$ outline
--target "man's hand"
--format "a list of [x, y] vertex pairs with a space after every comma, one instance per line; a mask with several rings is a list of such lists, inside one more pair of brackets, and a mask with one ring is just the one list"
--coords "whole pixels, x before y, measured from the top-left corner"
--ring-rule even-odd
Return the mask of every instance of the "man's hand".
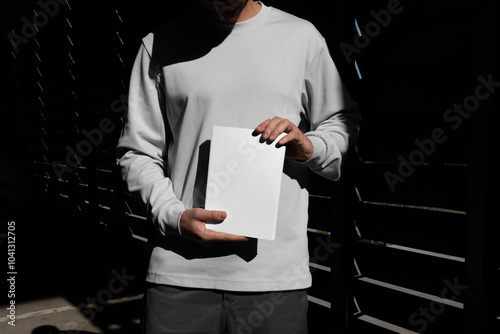
[[206, 224], [205, 221], [223, 221], [228, 215], [222, 211], [211, 211], [198, 208], [190, 209], [183, 212], [180, 221], [180, 231], [183, 237], [196, 242], [205, 246], [209, 246], [216, 242], [236, 242], [247, 241], [248, 238], [241, 236], [214, 231], [206, 228]]
[[311, 141], [299, 130], [297, 126], [288, 120], [279, 117], [275, 117], [269, 121], [269, 119], [260, 124], [255, 130], [257, 132], [262, 133], [261, 139], [265, 140], [274, 141], [281, 133], [287, 133], [277, 144], [282, 146], [286, 144], [286, 158], [307, 161], [313, 156], [313, 147]]

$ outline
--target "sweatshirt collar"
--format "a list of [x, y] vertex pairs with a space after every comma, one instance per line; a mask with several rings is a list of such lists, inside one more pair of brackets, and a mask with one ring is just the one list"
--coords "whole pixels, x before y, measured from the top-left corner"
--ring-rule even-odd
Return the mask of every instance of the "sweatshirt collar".
[[206, 14], [206, 20], [208, 20], [210, 25], [214, 26], [216, 29], [225, 31], [230, 32], [230, 35], [237, 35], [251, 31], [261, 26], [266, 20], [271, 12], [271, 8], [265, 5], [259, 1], [255, 1], [261, 5], [261, 9], [257, 15], [248, 20], [243, 21], [232, 24], [226, 24], [217, 22], [210, 18]]

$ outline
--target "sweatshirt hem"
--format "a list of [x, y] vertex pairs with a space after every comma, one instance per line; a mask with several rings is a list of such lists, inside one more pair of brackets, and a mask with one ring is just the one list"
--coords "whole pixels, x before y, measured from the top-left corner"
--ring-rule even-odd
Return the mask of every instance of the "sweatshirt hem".
[[151, 273], [146, 276], [146, 282], [156, 284], [170, 285], [187, 288], [204, 289], [241, 292], [258, 292], [281, 291], [285, 291], [303, 289], [309, 288], [312, 284], [311, 277], [298, 279], [299, 280], [281, 281], [251, 282], [231, 281], [226, 281], [218, 279], [208, 278], [191, 278], [166, 276], [157, 274], [151, 274]]

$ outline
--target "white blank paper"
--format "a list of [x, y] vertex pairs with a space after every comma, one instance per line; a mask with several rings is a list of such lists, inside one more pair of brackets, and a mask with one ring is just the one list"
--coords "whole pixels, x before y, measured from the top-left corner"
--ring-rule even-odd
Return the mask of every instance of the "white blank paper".
[[280, 135], [272, 144], [258, 142], [261, 135], [253, 136], [253, 129], [247, 129], [230, 127], [214, 126], [212, 130], [205, 206], [206, 210], [219, 210], [227, 212], [227, 217], [222, 223], [205, 225], [210, 229], [238, 235], [269, 240], [274, 240], [276, 228], [280, 190], [285, 151], [285, 147], [276, 148], [276, 144], [285, 134]]

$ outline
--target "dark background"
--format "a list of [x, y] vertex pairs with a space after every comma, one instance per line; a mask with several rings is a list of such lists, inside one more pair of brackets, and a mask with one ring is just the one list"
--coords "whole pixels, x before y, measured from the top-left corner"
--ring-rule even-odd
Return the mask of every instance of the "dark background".
[[[348, 61], [340, 45], [356, 46], [356, 21], [363, 35], [367, 37], [366, 25], [375, 20], [371, 11], [378, 13], [397, 1], [275, 1], [264, 2], [312, 21], [326, 38], [345, 84], [362, 111], [361, 137], [341, 181], [334, 183], [313, 178], [309, 231], [311, 262], [320, 264], [322, 269], [312, 266], [314, 282], [309, 294], [331, 304], [330, 308], [310, 302], [310, 332], [390, 333], [402, 328], [429, 333], [486, 333], [486, 325], [499, 327], [499, 269], [498, 225], [493, 217], [495, 195], [492, 184], [498, 179], [492, 172], [492, 112], [498, 105], [498, 92], [485, 101], [454, 131], [442, 120], [446, 110], [474, 95], [479, 76], [499, 81], [494, 63], [491, 2], [462, 0], [401, 0], [389, 23], [372, 34]], [[0, 101], [2, 154], [0, 158], [0, 219], [4, 246], [8, 221], [16, 221], [18, 271], [20, 272], [18, 301], [62, 294], [76, 306], [108, 284], [114, 270], [125, 268], [137, 278], [120, 295], [131, 295], [142, 291], [145, 266], [149, 255], [148, 227], [141, 218], [142, 212], [127, 193], [115, 171], [113, 152], [121, 129], [130, 72], [141, 38], [155, 27], [193, 7], [195, 1], [85, 2], [75, 0], [61, 6], [45, 22], [41, 19], [39, 30], [15, 51], [9, 40], [9, 32], [23, 37], [23, 25], [34, 20], [34, 12], [42, 10], [38, 1], [4, 0], [0, 6], [2, 97]], [[388, 171], [397, 175], [401, 156], [407, 159], [418, 150], [414, 140], [425, 140], [435, 128], [443, 128], [449, 138], [425, 157], [425, 161], [391, 191], [386, 179]], [[462, 308], [436, 302], [432, 305], [438, 314], [416, 323], [409, 316], [435, 302], [427, 296], [440, 296], [447, 283], [456, 280], [468, 288], [456, 298]], [[67, 158], [76, 163], [74, 153], [68, 154], [68, 146], [76, 150], [85, 138], [84, 131], [97, 130], [102, 119], [109, 119], [112, 129], [78, 158], [78, 165], [68, 166]], [[123, 314], [138, 313], [139, 304], [123, 305]], [[105, 327], [105, 313], [94, 322]], [[333, 241], [338, 245], [333, 252], [325, 246]]]

